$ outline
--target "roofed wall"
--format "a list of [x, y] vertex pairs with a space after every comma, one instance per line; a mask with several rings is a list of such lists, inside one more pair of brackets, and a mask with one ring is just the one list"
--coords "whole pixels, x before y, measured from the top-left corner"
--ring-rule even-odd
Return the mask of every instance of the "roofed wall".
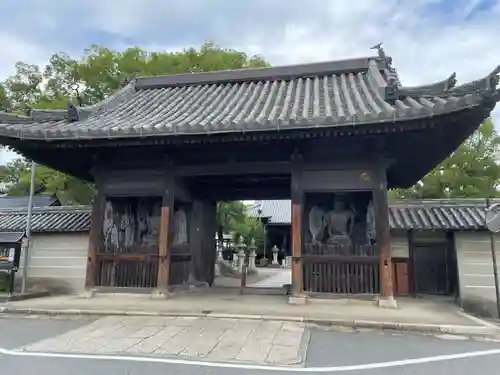
[[[485, 201], [481, 199], [452, 199], [450, 200], [427, 200], [423, 201], [407, 200], [398, 201], [389, 204], [389, 214], [390, 225], [393, 230], [485, 230], [484, 223]], [[86, 232], [90, 230], [91, 206], [60, 206], [58, 207], [41, 207], [33, 209], [32, 224], [32, 232], [39, 233]], [[291, 200], [268, 200], [266, 201], [258, 201], [250, 207], [248, 211], [249, 215], [256, 217], [269, 217], [269, 224], [291, 224]], [[27, 209], [0, 209], [0, 232], [21, 232], [25, 230], [27, 215]]]
[[[457, 199], [443, 200], [438, 199], [436, 200], [401, 200], [389, 204], [389, 221], [391, 229], [416, 230], [486, 230], [484, 223], [484, 219], [486, 204], [485, 199]], [[263, 201], [257, 201], [249, 210], [249, 214], [255, 217], [269, 218], [269, 224], [291, 224], [291, 200], [265, 200]]]

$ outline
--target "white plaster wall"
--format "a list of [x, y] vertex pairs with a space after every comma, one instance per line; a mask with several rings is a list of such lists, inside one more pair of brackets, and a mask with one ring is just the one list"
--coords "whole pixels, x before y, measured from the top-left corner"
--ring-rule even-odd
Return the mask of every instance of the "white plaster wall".
[[408, 236], [408, 232], [401, 230], [392, 230], [391, 233], [391, 256], [395, 258], [409, 258]]
[[417, 244], [420, 243], [430, 244], [431, 243], [447, 243], [446, 232], [443, 230], [413, 230], [413, 242]]
[[[48, 289], [53, 292], [66, 293], [79, 293], [84, 289], [86, 268], [88, 249], [88, 233], [69, 233], [39, 234], [35, 233], [32, 237], [32, 242], [30, 247], [28, 273], [28, 281], [30, 289]], [[21, 281], [22, 271], [22, 267], [24, 260], [22, 253], [21, 260], [21, 268], [16, 279], [17, 283]]]
[[[461, 302], [464, 309], [486, 316], [497, 317], [496, 308], [496, 298], [490, 237], [488, 232], [483, 231], [481, 232], [455, 232], [455, 245], [457, 253], [457, 258], [459, 274], [459, 282]], [[495, 241], [496, 249], [500, 249], [500, 236], [495, 234]], [[500, 270], [500, 260], [497, 256], [497, 264]]]

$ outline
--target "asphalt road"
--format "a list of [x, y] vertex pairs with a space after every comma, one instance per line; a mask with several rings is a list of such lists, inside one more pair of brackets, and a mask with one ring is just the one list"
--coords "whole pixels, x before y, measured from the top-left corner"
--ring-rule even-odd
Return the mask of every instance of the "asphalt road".
[[[18, 373], [25, 375], [36, 374], [65, 375], [69, 373], [76, 375], [116, 375], [142, 375], [146, 373], [162, 373], [184, 375], [219, 374], [223, 375], [238, 374], [290, 374], [299, 372], [305, 373], [394, 374], [440, 374], [469, 375], [474, 372], [484, 375], [497, 374], [500, 367], [500, 343], [445, 336], [440, 338], [429, 336], [372, 331], [353, 332], [318, 329], [312, 329], [305, 367], [288, 368], [278, 372], [269, 368], [251, 368], [251, 366], [221, 367], [217, 364], [198, 365], [188, 361], [181, 363], [154, 363], [124, 359], [99, 359], [86, 356], [70, 355], [70, 358], [50, 357], [46, 354], [42, 357], [27, 355], [0, 354], [0, 375]], [[70, 319], [39, 317], [22, 318], [0, 316], [0, 349], [13, 350], [27, 344], [58, 335], [88, 323], [89, 319], [74, 318]]]

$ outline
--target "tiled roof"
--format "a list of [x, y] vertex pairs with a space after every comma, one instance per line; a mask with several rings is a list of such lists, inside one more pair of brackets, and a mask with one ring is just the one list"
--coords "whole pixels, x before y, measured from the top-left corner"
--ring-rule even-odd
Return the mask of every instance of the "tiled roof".
[[[82, 232], [89, 231], [90, 227], [90, 217], [91, 209], [87, 206], [61, 206], [59, 207], [46, 207], [33, 209], [31, 225], [32, 232]], [[24, 232], [26, 228], [27, 213], [27, 209], [13, 209], [9, 210], [0, 210], [0, 232]]]
[[[399, 201], [389, 204], [389, 221], [392, 229], [400, 229], [431, 230], [435, 229], [454, 230], [484, 230], [484, 219], [485, 201], [472, 199], [458, 200], [426, 200], [422, 201], [410, 200]], [[36, 233], [47, 232], [87, 232], [90, 228], [91, 206], [63, 206], [55, 207], [33, 208], [32, 231]], [[268, 200], [266, 201], [258, 201], [250, 207], [249, 214], [256, 217], [268, 217], [271, 224], [291, 224], [291, 200]], [[12, 209], [8, 210], [0, 210], [0, 232], [24, 232], [26, 224], [27, 210]]]
[[[453, 199], [449, 200], [409, 200], [397, 201], [389, 205], [389, 222], [391, 229], [400, 229], [431, 230], [435, 229], [452, 230], [484, 230], [484, 215], [486, 204], [485, 199]], [[258, 201], [249, 210], [249, 215], [269, 218], [269, 223], [276, 224], [291, 224], [291, 200], [271, 200], [269, 201]]]
[[0, 244], [10, 244], [17, 243], [21, 241], [25, 234], [24, 232], [0, 232]]
[[485, 230], [484, 222], [486, 203], [484, 199], [465, 199], [463, 200], [435, 200], [413, 201], [400, 201], [390, 204], [389, 209], [389, 220], [391, 228], [396, 229], [405, 229], [428, 230], [436, 229], [455, 230]]
[[257, 201], [250, 207], [249, 211], [249, 215], [256, 217], [268, 218], [268, 223], [275, 224], [291, 224], [291, 200], [264, 200], [262, 201]]
[[[5, 209], [18, 209], [27, 208], [29, 200], [29, 196], [4, 196], [0, 198], [0, 210]], [[52, 195], [33, 195], [33, 206], [37, 207], [58, 206], [60, 203], [56, 196]]]
[[379, 52], [379, 56], [314, 64], [203, 73], [184, 74], [159, 77], [138, 77], [105, 101], [92, 107], [80, 108], [69, 106], [67, 110], [33, 110], [30, 117], [3, 114], [0, 118], [0, 136], [24, 139], [71, 139], [170, 136], [251, 131], [273, 131], [323, 126], [336, 127], [426, 118], [488, 103], [499, 100], [497, 69], [485, 78], [455, 88], [455, 75], [432, 85], [406, 88], [400, 86], [398, 77], [391, 65], [392, 59]]

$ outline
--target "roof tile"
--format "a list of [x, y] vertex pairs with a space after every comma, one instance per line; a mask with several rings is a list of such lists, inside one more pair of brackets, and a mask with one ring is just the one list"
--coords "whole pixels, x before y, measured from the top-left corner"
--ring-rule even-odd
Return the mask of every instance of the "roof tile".
[[[399, 201], [389, 205], [389, 222], [392, 229], [413, 230], [485, 230], [484, 223], [485, 200], [428, 200], [426, 201]], [[88, 232], [90, 228], [91, 210], [90, 206], [63, 206], [55, 207], [33, 208], [32, 229], [33, 233], [68, 232]], [[249, 208], [249, 214], [256, 217], [268, 217], [271, 224], [291, 224], [291, 200], [268, 200], [266, 201], [258, 201]], [[0, 210], [0, 232], [24, 232], [26, 227], [27, 209]]]
[[[455, 111], [480, 104], [490, 96], [499, 97], [492, 74], [498, 75], [495, 71], [483, 79], [458, 87], [453, 87], [451, 78], [435, 84], [411, 88], [398, 87], [399, 81], [389, 79], [396, 73], [390, 68], [381, 68], [379, 58], [366, 59], [366, 68], [349, 69], [349, 60], [344, 61], [344, 70], [333, 69], [339, 62], [331, 62], [332, 68], [328, 72], [327, 63], [323, 63], [322, 70], [315, 73], [303, 65], [299, 66], [195, 74], [159, 77], [139, 77], [105, 101], [92, 107], [80, 108], [80, 121], [68, 122], [66, 111], [58, 110], [56, 118], [46, 112], [34, 111], [32, 124], [17, 119], [0, 124], [0, 135], [17, 138], [44, 139], [67, 139], [160, 136], [255, 131], [284, 130], [322, 126], [329, 127], [424, 118]], [[294, 70], [305, 73], [301, 76], [292, 74]], [[287, 75], [270, 73], [286, 70]], [[391, 94], [397, 95], [393, 101]]]
[[[416, 230], [485, 230], [484, 221], [486, 203], [484, 199], [477, 200], [471, 199], [467, 200], [439, 200], [409, 201], [399, 201], [389, 205], [389, 222], [391, 229]], [[259, 201], [250, 208], [249, 214], [258, 217], [268, 217], [271, 224], [291, 224], [291, 200], [269, 200], [267, 201]]]
[[[91, 209], [87, 206], [76, 206], [72, 207], [64, 206], [54, 207], [33, 208], [31, 227], [32, 232], [82, 232], [89, 231], [90, 227], [90, 217]], [[13, 210], [4, 210], [0, 211], [0, 232], [23, 232], [26, 230], [27, 210], [11, 209]]]

